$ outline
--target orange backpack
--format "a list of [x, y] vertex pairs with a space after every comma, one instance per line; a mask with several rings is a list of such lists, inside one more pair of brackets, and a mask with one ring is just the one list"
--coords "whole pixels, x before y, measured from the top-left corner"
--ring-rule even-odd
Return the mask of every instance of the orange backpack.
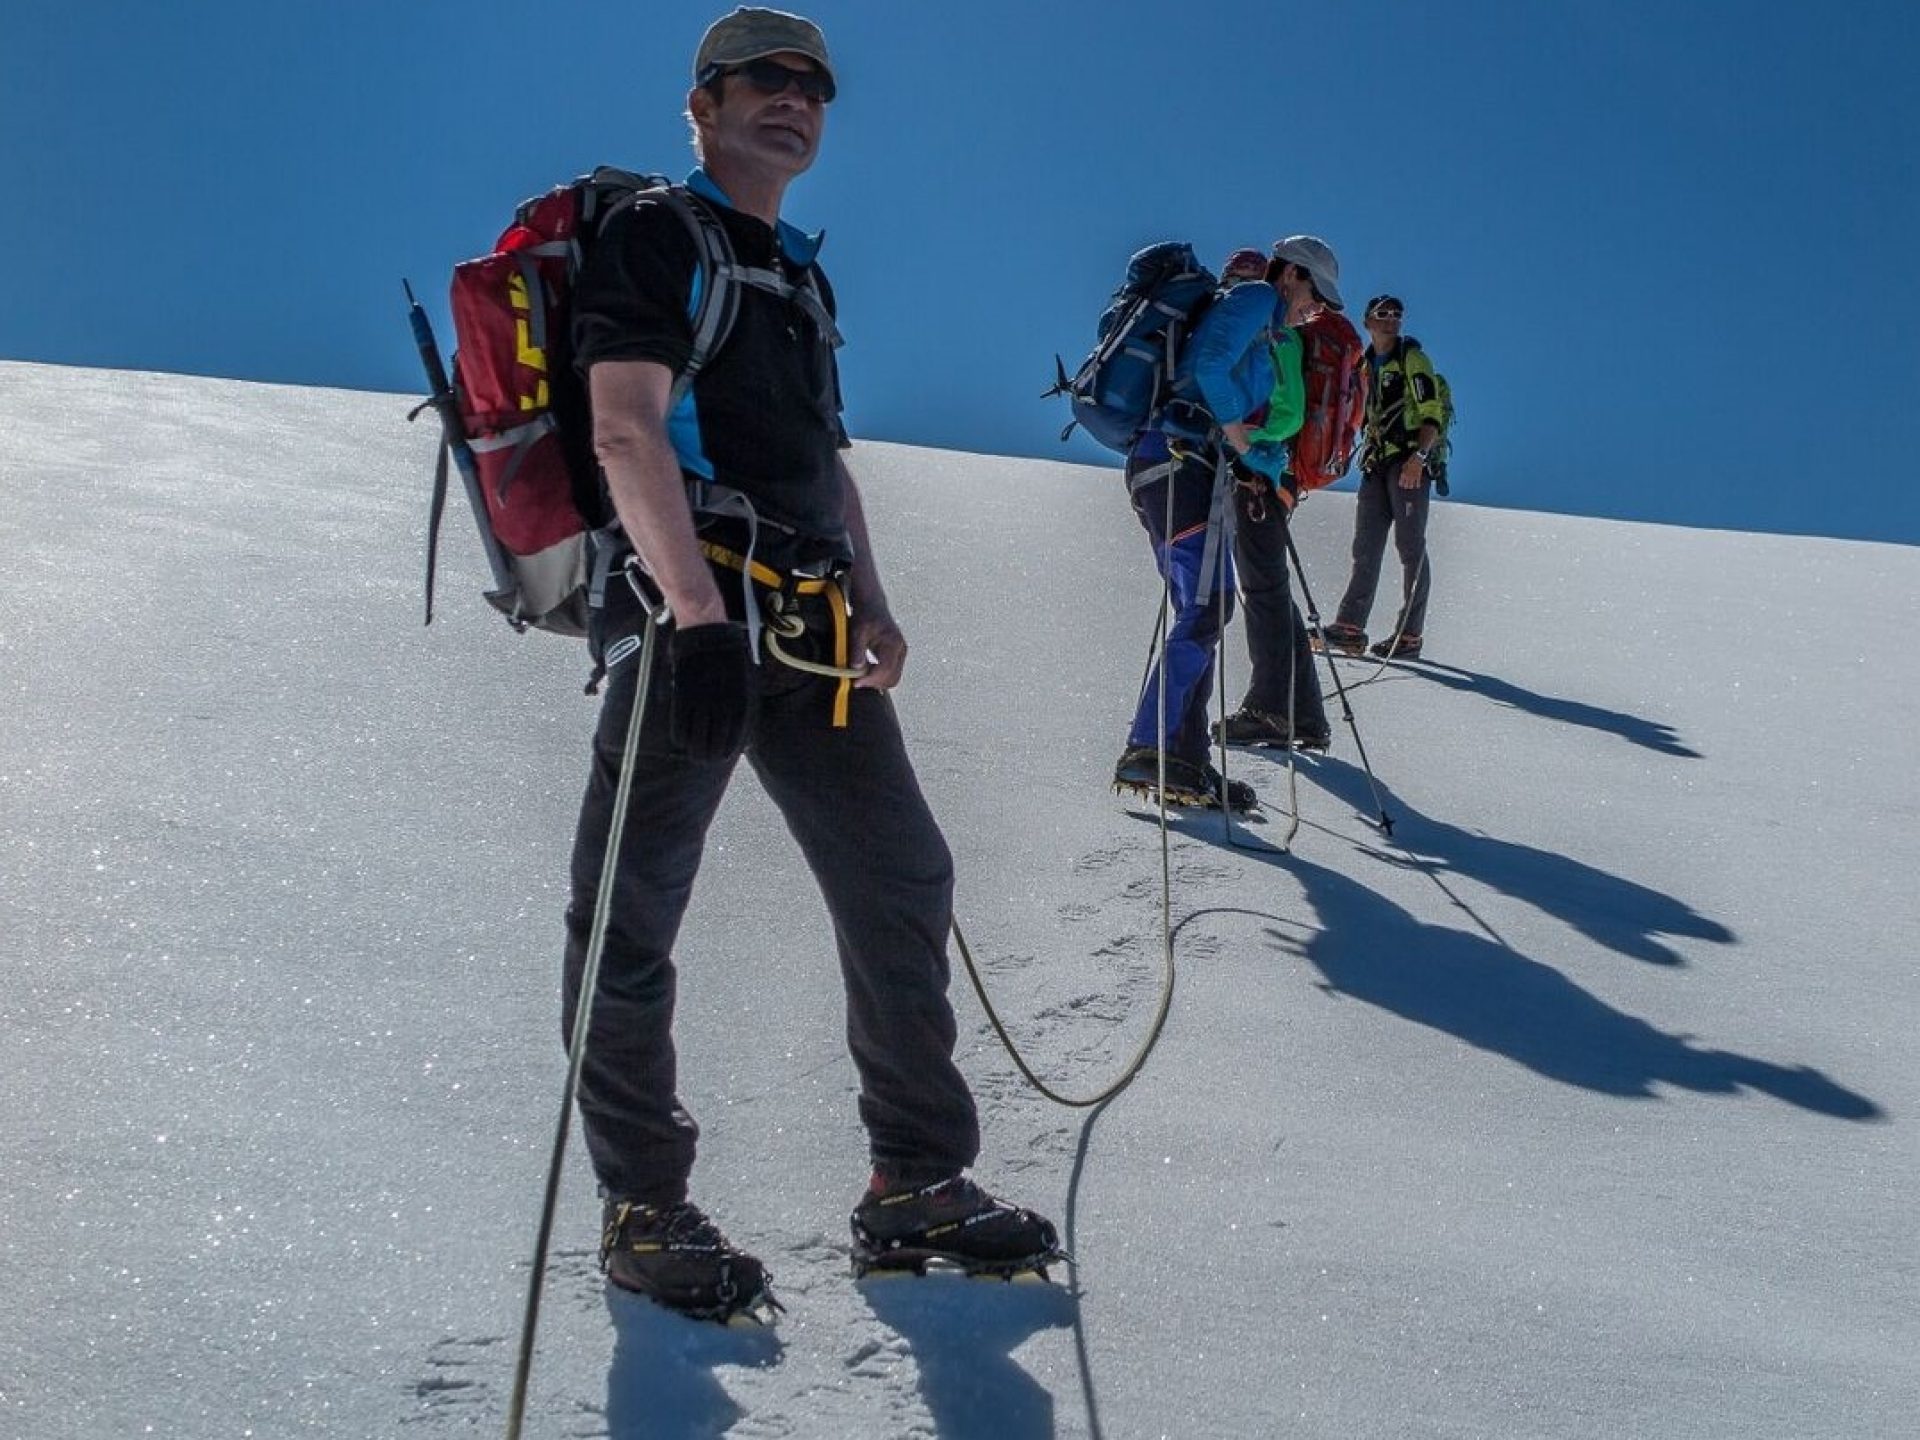
[[1340, 479], [1350, 470], [1365, 420], [1365, 346], [1345, 315], [1327, 308], [1296, 327], [1302, 343], [1302, 364], [1306, 405], [1304, 422], [1293, 441], [1290, 469], [1303, 491], [1321, 488]]

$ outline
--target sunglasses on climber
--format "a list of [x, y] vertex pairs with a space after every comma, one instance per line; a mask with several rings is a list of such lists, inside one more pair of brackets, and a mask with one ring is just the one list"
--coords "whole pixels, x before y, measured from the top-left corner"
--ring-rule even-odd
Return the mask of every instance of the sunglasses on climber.
[[823, 104], [831, 102], [837, 92], [831, 75], [821, 70], [799, 70], [765, 57], [730, 66], [712, 65], [699, 81], [704, 85], [727, 75], [739, 75], [760, 94], [771, 97], [779, 95], [791, 85], [797, 89], [803, 98]]

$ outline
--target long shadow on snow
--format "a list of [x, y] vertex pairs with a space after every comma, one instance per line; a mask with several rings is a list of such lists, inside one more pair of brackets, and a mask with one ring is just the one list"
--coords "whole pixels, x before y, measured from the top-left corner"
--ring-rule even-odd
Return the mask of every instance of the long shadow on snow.
[[768, 1368], [777, 1361], [782, 1346], [775, 1329], [721, 1326], [676, 1315], [607, 1282], [604, 1297], [616, 1332], [608, 1374], [606, 1419], [608, 1440], [709, 1440], [726, 1435], [747, 1413], [725, 1392], [714, 1372], [720, 1366]]
[[1856, 1121], [1884, 1118], [1879, 1105], [1807, 1066], [1786, 1067], [1734, 1052], [1697, 1047], [1690, 1035], [1668, 1034], [1604, 1003], [1550, 967], [1478, 935], [1426, 923], [1347, 876], [1295, 855], [1273, 860], [1298, 876], [1321, 924], [1304, 941], [1272, 926], [1264, 932], [1277, 950], [1303, 956], [1321, 972], [1329, 996], [1354, 998], [1512, 1060], [1547, 1078], [1612, 1096], [1654, 1098], [1657, 1083], [1713, 1095], [1752, 1089], [1816, 1113]]
[[[1455, 690], [1476, 694], [1493, 702], [1547, 719], [1599, 730], [1660, 753], [1681, 758], [1702, 758], [1701, 753], [1682, 742], [1672, 726], [1576, 700], [1542, 694], [1501, 678], [1424, 659], [1410, 663], [1396, 662], [1391, 667], [1398, 673], [1417, 676]], [[1347, 671], [1341, 672], [1349, 690], [1356, 688]]]
[[[1654, 1098], [1656, 1082], [1716, 1095], [1751, 1088], [1814, 1112], [1850, 1120], [1878, 1120], [1886, 1115], [1878, 1104], [1806, 1066], [1785, 1067], [1732, 1052], [1695, 1048], [1691, 1035], [1670, 1035], [1607, 1005], [1546, 965], [1528, 958], [1503, 941], [1427, 923], [1345, 875], [1270, 846], [1240, 843], [1232, 851], [1292, 872], [1299, 878], [1320, 922], [1304, 942], [1272, 926], [1264, 932], [1278, 950], [1304, 957], [1321, 970], [1328, 995], [1352, 997], [1508, 1058], [1549, 1079], [1623, 1097]], [[1172, 820], [1172, 829], [1190, 839], [1227, 846], [1217, 815], [1184, 815]], [[1228, 907], [1211, 907], [1185, 915], [1176, 931], [1203, 915], [1250, 913]]]
[[[1683, 966], [1685, 958], [1655, 937], [1675, 936], [1727, 944], [1738, 938], [1728, 927], [1697, 912], [1683, 901], [1637, 882], [1610, 874], [1566, 855], [1478, 833], [1420, 813], [1382, 784], [1382, 800], [1395, 822], [1395, 840], [1424, 858], [1418, 859], [1384, 845], [1367, 851], [1388, 864], [1418, 867], [1436, 878], [1448, 872], [1476, 880], [1559, 918], [1599, 944], [1634, 959], [1663, 966]], [[1364, 772], [1346, 762], [1325, 758], [1301, 766], [1302, 776], [1366, 817], [1376, 814]]]
[[876, 1316], [907, 1343], [917, 1367], [920, 1392], [943, 1440], [1049, 1440], [1056, 1433], [1052, 1395], [1011, 1357], [1011, 1352], [1039, 1330], [1072, 1325], [1078, 1301], [1058, 1285], [967, 1278], [951, 1274], [935, 1274], [922, 1278], [905, 1276], [865, 1279], [856, 1287]]

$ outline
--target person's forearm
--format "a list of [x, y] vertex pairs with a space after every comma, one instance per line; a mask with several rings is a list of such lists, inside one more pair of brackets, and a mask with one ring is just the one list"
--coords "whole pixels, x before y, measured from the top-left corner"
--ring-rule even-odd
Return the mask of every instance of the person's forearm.
[[699, 546], [680, 468], [663, 422], [668, 372], [655, 365], [595, 365], [589, 376], [595, 419], [595, 452], [605, 474], [614, 508], [628, 537], [682, 629], [727, 619], [722, 596]]
[[727, 613], [717, 585], [699, 546], [678, 465], [669, 447], [663, 457], [646, 447], [622, 440], [601, 443], [598, 450], [620, 522], [681, 628], [724, 620]]

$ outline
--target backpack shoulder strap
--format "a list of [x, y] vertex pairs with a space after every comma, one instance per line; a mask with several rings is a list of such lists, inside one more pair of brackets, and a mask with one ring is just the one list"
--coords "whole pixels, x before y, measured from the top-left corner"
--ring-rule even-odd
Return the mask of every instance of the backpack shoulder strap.
[[[681, 221], [694, 245], [697, 264], [690, 288], [688, 316], [693, 338], [690, 359], [670, 390], [669, 411], [678, 406], [702, 370], [728, 339], [739, 311], [738, 270], [729, 238], [711, 210], [688, 188], [661, 178], [601, 167], [583, 182], [582, 224], [597, 239], [619, 213], [644, 205], [659, 205]], [[605, 203], [609, 190], [617, 198]]]
[[608, 208], [596, 223], [602, 227], [623, 207], [642, 204], [661, 204], [682, 221], [694, 242], [699, 266], [690, 302], [693, 348], [689, 363], [677, 380], [670, 400], [677, 406], [700, 372], [728, 339], [738, 314], [741, 285], [764, 289], [801, 306], [814, 321], [819, 334], [835, 349], [843, 342], [821, 293], [815, 267], [809, 266], [801, 284], [796, 286], [775, 270], [740, 265], [723, 227], [707, 202], [685, 185], [660, 183], [648, 176], [642, 187]]
[[738, 268], [730, 241], [716, 216], [698, 196], [681, 184], [652, 187], [632, 195], [629, 204], [653, 203], [662, 205], [683, 222], [692, 238], [698, 259], [688, 309], [694, 339], [690, 358], [670, 392], [669, 411], [680, 403], [706, 365], [729, 338], [739, 309]]

